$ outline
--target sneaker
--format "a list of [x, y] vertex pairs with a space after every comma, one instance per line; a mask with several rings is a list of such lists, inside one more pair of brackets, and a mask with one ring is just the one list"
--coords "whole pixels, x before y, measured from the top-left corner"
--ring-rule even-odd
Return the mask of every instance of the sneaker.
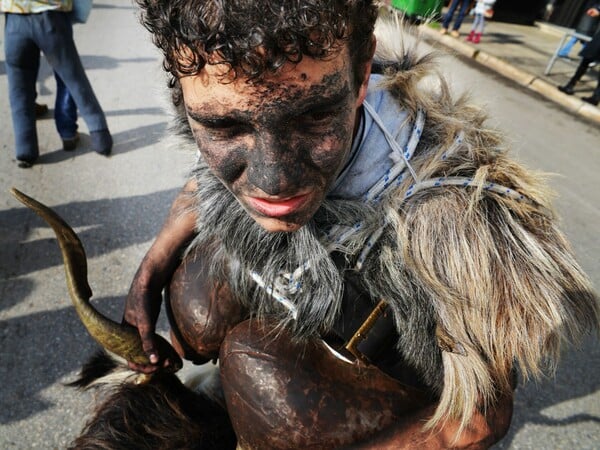
[[111, 135], [108, 129], [101, 130], [95, 131], [90, 132], [91, 143], [93, 150], [102, 155], [107, 156], [111, 154], [113, 144], [113, 140]]
[[455, 38], [457, 38], [461, 35], [460, 34], [458, 30], [452, 30], [450, 33], [451, 36]]
[[587, 97], [583, 97], [582, 99], [583, 101], [593, 105], [597, 107], [600, 102], [600, 97], [598, 97], [591, 95], [593, 96]]
[[49, 110], [47, 105], [45, 104], [41, 104], [35, 103], [34, 108], [35, 117], [36, 119], [40, 118], [44, 116], [48, 113]]
[[475, 33], [475, 34], [472, 41], [475, 45], [476, 44], [480, 43], [481, 39], [481, 33]]
[[76, 149], [79, 142], [80, 138], [78, 133], [76, 133], [74, 137], [70, 138], [62, 139], [63, 149], [65, 151], [73, 151]]
[[440, 34], [442, 35], [446, 35], [448, 33], [448, 29], [447, 28], [443, 28], [440, 30]]
[[572, 85], [568, 84], [563, 86], [558, 86], [558, 90], [568, 95], [573, 95], [574, 93], [574, 88]]
[[33, 162], [32, 162], [25, 160], [17, 160], [17, 166], [20, 168], [27, 169], [25, 168], [30, 168], [33, 166]]

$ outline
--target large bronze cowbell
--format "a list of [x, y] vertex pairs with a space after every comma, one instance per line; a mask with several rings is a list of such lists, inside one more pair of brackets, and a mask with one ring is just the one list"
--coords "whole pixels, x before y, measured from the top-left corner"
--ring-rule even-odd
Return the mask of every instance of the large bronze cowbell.
[[385, 316], [385, 304], [381, 303], [372, 311], [344, 345], [338, 349], [321, 339], [297, 340], [289, 332], [273, 323], [247, 318], [246, 312], [235, 303], [224, 285], [206, 280], [208, 258], [198, 253], [189, 253], [172, 279], [168, 297], [168, 308], [176, 339], [181, 340], [187, 357], [191, 356], [199, 362], [218, 356], [222, 384], [227, 407], [241, 449], [335, 448], [362, 440], [399, 420], [405, 415], [424, 406], [430, 401], [427, 395], [417, 389], [404, 385], [371, 364], [360, 350], [368, 341], [369, 331], [380, 318]]

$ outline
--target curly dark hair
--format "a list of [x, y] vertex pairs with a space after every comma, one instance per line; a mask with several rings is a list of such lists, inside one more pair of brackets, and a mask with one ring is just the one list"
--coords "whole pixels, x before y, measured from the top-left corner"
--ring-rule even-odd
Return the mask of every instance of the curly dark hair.
[[142, 9], [142, 24], [153, 34], [153, 41], [164, 53], [164, 69], [171, 74], [170, 86], [174, 87], [177, 77], [198, 73], [206, 64], [227, 64], [230, 74], [246, 77], [251, 80], [257, 79], [266, 73], [272, 73], [287, 62], [299, 63], [304, 55], [315, 58], [325, 59], [335, 53], [341, 43], [348, 41], [354, 69], [356, 86], [362, 81], [361, 67], [370, 58], [373, 42], [373, 28], [378, 13], [374, 0], [136, 0]]

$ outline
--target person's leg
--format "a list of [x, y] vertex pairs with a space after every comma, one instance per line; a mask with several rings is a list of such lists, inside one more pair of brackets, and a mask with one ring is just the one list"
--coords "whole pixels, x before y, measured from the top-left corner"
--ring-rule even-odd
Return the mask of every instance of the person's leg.
[[8, 81], [8, 88], [15, 142], [16, 159], [20, 161], [20, 166], [26, 167], [31, 165], [39, 156], [38, 142], [35, 119], [35, 105], [36, 91], [35, 86], [40, 60], [40, 53], [39, 49], [29, 35], [30, 23], [35, 20], [34, 15], [6, 14], [5, 33], [5, 62]]
[[600, 102], [600, 73], [599, 71], [597, 85], [591, 97], [583, 97], [582, 100], [586, 102], [594, 105], [598, 105]]
[[450, 22], [451, 22], [457, 7], [462, 0], [453, 0], [451, 3], [447, 12], [443, 19], [442, 26], [442, 30], [448, 30]]
[[45, 104], [35, 102], [34, 107], [35, 115], [36, 119], [39, 119], [45, 116], [48, 112], [48, 106]]
[[477, 14], [476, 18], [478, 19], [477, 22], [475, 30], [475, 34], [473, 38], [473, 43], [478, 44], [479, 43], [484, 30], [485, 24], [485, 16], [482, 14]]
[[479, 43], [480, 39], [480, 23], [482, 15], [478, 14], [475, 14], [472, 24], [470, 33], [467, 39], [467, 40], [472, 42], [476, 44], [477, 43]]
[[576, 84], [586, 72], [590, 63], [591, 63], [593, 59], [583, 58], [575, 72], [573, 76], [566, 85], [557, 87], [560, 91], [568, 95], [574, 95], [574, 88]]
[[472, 42], [474, 38], [475, 33], [475, 29], [472, 27], [469, 34], [466, 39], [468, 42]]
[[77, 119], [77, 108], [73, 99], [64, 83], [58, 74], [54, 72], [57, 87], [55, 104], [54, 117], [57, 130], [63, 142], [63, 149], [67, 151], [74, 150], [76, 147], [78, 139], [77, 128], [78, 130]]
[[466, 15], [471, 2], [469, 1], [471, 0], [462, 0], [457, 18], [454, 24], [453, 29], [457, 31], [459, 30]]
[[[34, 110], [36, 119], [39, 119], [46, 115], [48, 111], [48, 106], [45, 104], [37, 103], [37, 98], [38, 94], [36, 88]], [[39, 72], [36, 75], [36, 81], [39, 74]], [[39, 66], [38, 65], [38, 69], [39, 71]]]
[[36, 37], [42, 50], [50, 64], [65, 84], [89, 129], [93, 148], [99, 153], [108, 155], [112, 147], [112, 141], [104, 113], [98, 101], [83, 67], [72, 37], [72, 26], [68, 15], [64, 13], [51, 11], [43, 14], [46, 26], [45, 33]]

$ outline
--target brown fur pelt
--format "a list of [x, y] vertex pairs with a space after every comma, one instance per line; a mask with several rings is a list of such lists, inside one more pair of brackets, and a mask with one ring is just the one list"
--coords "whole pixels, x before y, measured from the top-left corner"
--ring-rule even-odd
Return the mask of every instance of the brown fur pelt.
[[[134, 449], [145, 450], [196, 450], [220, 450], [236, 448], [236, 438], [226, 411], [204, 396], [185, 387], [174, 374], [161, 374], [152, 377], [147, 383], [139, 384], [128, 382], [113, 384], [103, 393], [104, 401], [93, 411], [93, 416], [86, 425], [82, 433], [68, 448], [75, 450], [129, 450]], [[97, 383], [99, 377], [106, 375], [118, 367], [105, 353], [100, 353], [90, 360], [83, 368], [81, 378], [72, 384], [85, 389], [91, 383]]]
[[[477, 402], [491, 403], [498, 393], [510, 390], [512, 368], [515, 362], [526, 377], [540, 375], [546, 364], [551, 368], [557, 362], [563, 342], [577, 342], [586, 333], [598, 330], [600, 312], [598, 299], [589, 281], [575, 260], [551, 209], [552, 194], [544, 182], [544, 176], [525, 169], [508, 156], [500, 133], [484, 128], [485, 115], [464, 97], [454, 101], [441, 75], [438, 93], [423, 93], [420, 84], [425, 76], [431, 74], [431, 56], [415, 57], [416, 51], [398, 47], [397, 28], [389, 24], [379, 29], [379, 51], [386, 59], [414, 61], [412, 67], [390, 74], [385, 85], [409, 111], [421, 106], [427, 113], [425, 131], [411, 164], [421, 179], [457, 176], [472, 177], [475, 187], [442, 186], [424, 190], [404, 201], [404, 194], [408, 189], [409, 180], [387, 199], [386, 212], [390, 226], [379, 253], [372, 256], [371, 264], [380, 268], [367, 273], [371, 294], [395, 302], [398, 327], [402, 330], [402, 309], [412, 302], [430, 305], [434, 308], [437, 322], [460, 348], [457, 352], [443, 352], [444, 385], [439, 406], [430, 426], [450, 417], [460, 419], [465, 426]], [[524, 201], [484, 189], [489, 181], [522, 193]], [[450, 154], [444, 154], [460, 131], [464, 132], [464, 142]]]

